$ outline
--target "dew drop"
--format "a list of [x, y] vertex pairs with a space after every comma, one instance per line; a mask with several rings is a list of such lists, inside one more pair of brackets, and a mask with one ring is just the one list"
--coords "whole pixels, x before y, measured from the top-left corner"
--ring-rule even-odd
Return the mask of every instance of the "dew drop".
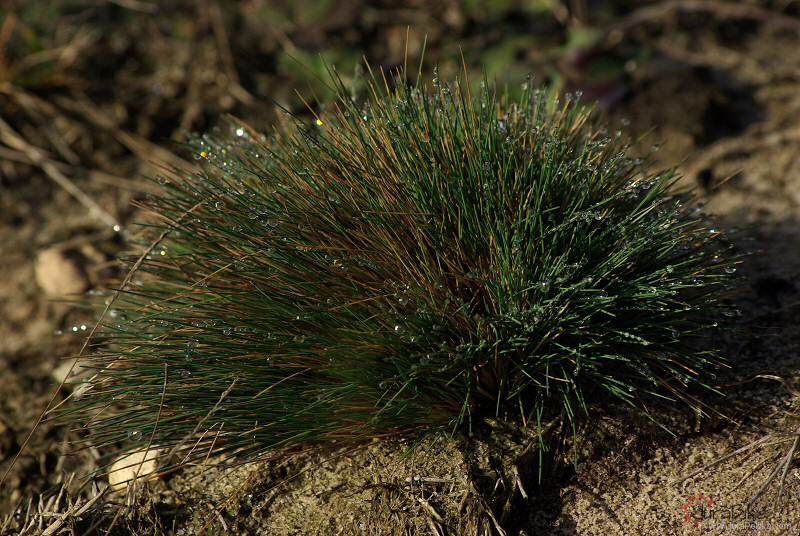
[[667, 265], [666, 268], [667, 273], [673, 273], [674, 269], [675, 268], [671, 265]]
[[652, 294], [656, 294], [658, 291], [656, 287], [651, 287], [648, 289], [648, 293]]
[[227, 336], [231, 334], [231, 327], [225, 327], [222, 331], [223, 335]]
[[537, 289], [542, 292], [546, 292], [548, 291], [550, 287], [550, 283], [546, 281], [540, 281], [537, 285]]
[[226, 207], [226, 203], [225, 202], [220, 200], [220, 201], [215, 202], [214, 206], [218, 209], [222, 209]]
[[727, 265], [729, 266], [725, 266], [724, 269], [725, 273], [730, 274], [732, 274], [736, 272], [736, 267], [732, 265]]
[[305, 335], [295, 335], [293, 338], [294, 342], [301, 343], [305, 341]]
[[378, 388], [382, 390], [384, 390], [388, 388], [388, 382], [384, 381], [382, 381], [378, 384]]
[[137, 441], [141, 440], [142, 436], [142, 432], [138, 429], [135, 429], [128, 432], [128, 439], [131, 441]]
[[403, 335], [406, 331], [406, 327], [401, 324], [399, 324], [394, 326], [394, 332], [399, 335]]

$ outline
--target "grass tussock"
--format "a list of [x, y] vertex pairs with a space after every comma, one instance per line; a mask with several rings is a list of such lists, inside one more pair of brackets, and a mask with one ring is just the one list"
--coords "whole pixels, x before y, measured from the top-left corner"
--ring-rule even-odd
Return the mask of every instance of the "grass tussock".
[[471, 90], [466, 75], [448, 84], [434, 77], [430, 87], [409, 84], [403, 71], [388, 79], [370, 72], [365, 99], [354, 99], [333, 71], [331, 85], [339, 98], [307, 123], [291, 115], [266, 137], [235, 120], [227, 131], [195, 138], [188, 146], [202, 165], [202, 172], [175, 171], [158, 179], [164, 190], [145, 204], [159, 219], [141, 238], [147, 253], [132, 280], [107, 311], [104, 350], [86, 361], [98, 371], [72, 409], [90, 420], [93, 445], [186, 447], [194, 459], [233, 451], [251, 457], [279, 447], [307, 442], [340, 441], [412, 431], [425, 435], [471, 431], [475, 417], [494, 416], [540, 425], [547, 412], [563, 412], [571, 418], [602, 392], [640, 407], [643, 394], [690, 399], [686, 385], [704, 383], [715, 357], [691, 342], [727, 310], [720, 299], [735, 268], [720, 255], [720, 234], [708, 225], [690, 194], [674, 192], [675, 170], [651, 171], [647, 160], [631, 157], [625, 138], [592, 125], [578, 98], [554, 99], [526, 83], [518, 98], [494, 89], [486, 79]]

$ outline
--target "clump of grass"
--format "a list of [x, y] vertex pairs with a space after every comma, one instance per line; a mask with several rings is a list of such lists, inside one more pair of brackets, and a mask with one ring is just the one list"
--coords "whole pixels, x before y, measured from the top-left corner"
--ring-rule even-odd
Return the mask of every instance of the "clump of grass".
[[637, 406], [643, 393], [688, 399], [685, 384], [706, 386], [704, 375], [715, 357], [691, 344], [725, 308], [721, 299], [733, 269], [720, 255], [720, 235], [699, 215], [691, 194], [674, 192], [675, 170], [651, 172], [647, 160], [632, 158], [623, 137], [591, 126], [588, 111], [575, 99], [554, 100], [527, 84], [518, 99], [493, 90], [485, 80], [473, 96], [465, 76], [448, 85], [435, 78], [431, 89], [410, 85], [401, 71], [391, 80], [369, 73], [366, 99], [357, 102], [332, 72], [336, 101], [307, 124], [292, 116], [267, 137], [236, 121], [229, 132], [212, 133], [189, 144], [203, 168], [202, 173], [176, 172], [159, 180], [166, 191], [145, 204], [160, 219], [143, 238], [143, 248], [151, 247], [133, 279], [111, 306], [105, 350], [90, 358], [98, 373], [76, 408], [90, 419], [94, 446], [122, 443], [128, 448], [191, 446], [194, 457], [231, 451], [253, 457], [282, 446], [415, 431], [423, 435], [471, 430], [475, 417], [498, 416], [539, 424], [548, 410], [565, 411], [570, 418], [602, 391]]

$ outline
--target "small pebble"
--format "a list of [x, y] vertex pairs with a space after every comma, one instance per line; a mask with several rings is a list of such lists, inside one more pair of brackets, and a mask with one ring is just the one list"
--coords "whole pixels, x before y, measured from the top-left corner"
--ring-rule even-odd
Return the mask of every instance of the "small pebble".
[[53, 247], [39, 252], [34, 263], [34, 273], [37, 283], [46, 296], [50, 298], [62, 298], [72, 295], [83, 294], [89, 287], [89, 280], [78, 260], [79, 256], [57, 247]]
[[110, 487], [112, 491], [124, 491], [133, 480], [136, 475], [139, 475], [137, 480], [147, 477], [156, 467], [157, 457], [162, 454], [161, 449], [150, 449], [152, 450], [138, 452], [118, 458], [109, 468], [108, 477]]

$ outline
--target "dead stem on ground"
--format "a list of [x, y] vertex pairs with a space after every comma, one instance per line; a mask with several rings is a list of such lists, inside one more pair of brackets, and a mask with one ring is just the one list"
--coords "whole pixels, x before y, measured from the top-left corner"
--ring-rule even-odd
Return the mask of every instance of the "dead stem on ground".
[[[696, 470], [672, 482], [672, 485], [677, 485], [727, 461], [745, 453], [749, 456], [752, 452], [774, 446], [790, 444], [788, 449], [754, 493], [750, 497], [745, 504], [748, 508], [764, 495], [779, 473], [778, 486], [773, 503], [773, 507], [776, 511], [784, 490], [789, 471], [796, 463], [795, 455], [800, 445], [800, 426], [793, 432], [773, 432], [759, 438], [727, 454], [717, 458]], [[800, 401], [800, 392], [785, 378], [771, 374], [757, 374], [751, 378], [733, 385], [744, 384], [759, 379], [764, 379], [778, 381], [789, 391], [796, 402]], [[737, 488], [761, 467], [766, 464], [766, 459], [750, 470], [732, 489]]]

